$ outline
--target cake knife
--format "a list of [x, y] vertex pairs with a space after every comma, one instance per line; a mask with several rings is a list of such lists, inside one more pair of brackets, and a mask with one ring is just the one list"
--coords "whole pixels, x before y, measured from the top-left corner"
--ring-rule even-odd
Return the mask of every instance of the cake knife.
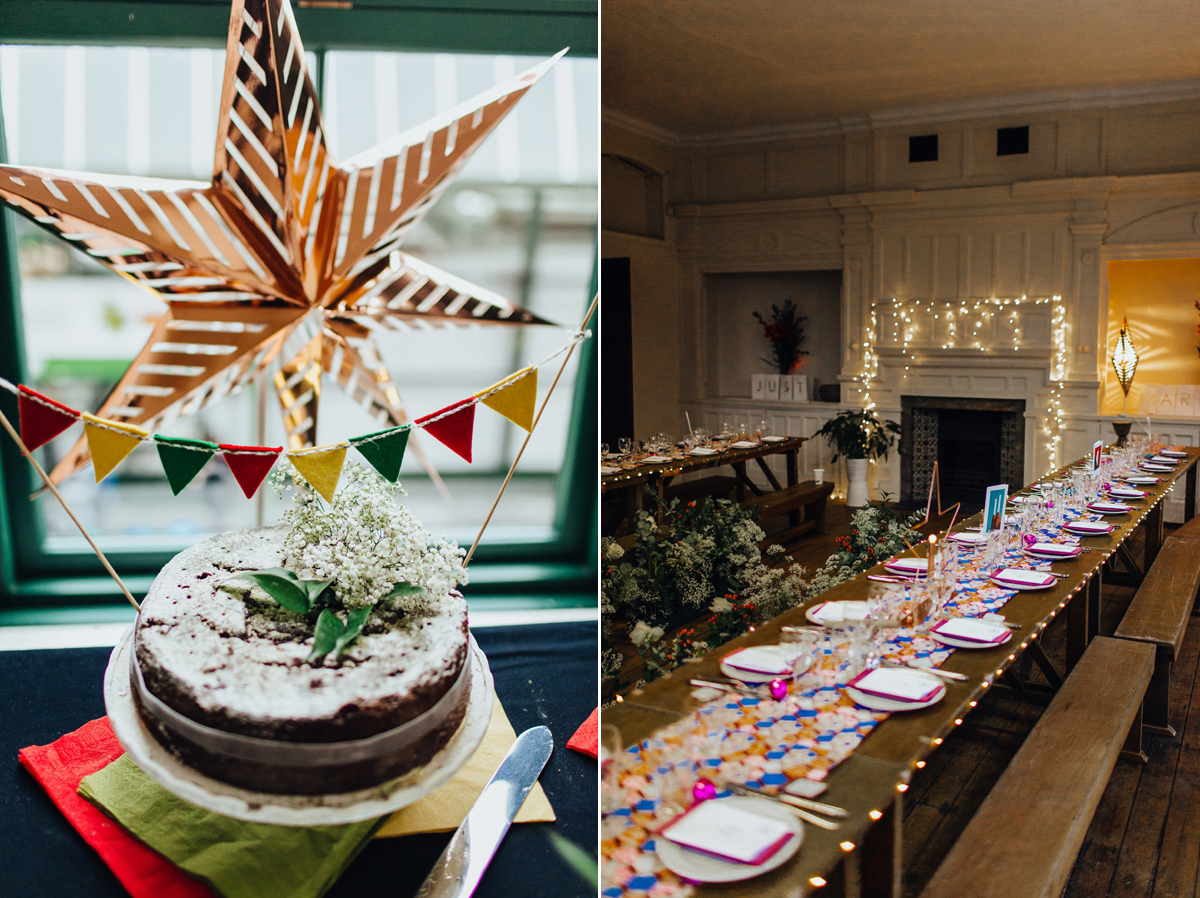
[[417, 898], [467, 898], [474, 892], [486, 868], [528, 793], [536, 782], [553, 749], [553, 740], [550, 729], [539, 725], [520, 734], [447, 846], [417, 894]]

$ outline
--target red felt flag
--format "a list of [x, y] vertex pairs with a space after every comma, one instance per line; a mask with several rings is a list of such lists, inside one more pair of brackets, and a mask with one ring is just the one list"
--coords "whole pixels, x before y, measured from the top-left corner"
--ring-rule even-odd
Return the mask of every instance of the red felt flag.
[[219, 444], [219, 448], [224, 451], [224, 459], [247, 498], [252, 497], [267, 475], [282, 451], [282, 447], [240, 446], [225, 444]]
[[30, 451], [43, 445], [65, 430], [79, 418], [79, 413], [22, 385], [18, 385], [19, 427], [22, 440]]
[[417, 419], [414, 423], [426, 431], [468, 462], [472, 462], [472, 449], [473, 427], [476, 399], [472, 397], [460, 401], [442, 410]]

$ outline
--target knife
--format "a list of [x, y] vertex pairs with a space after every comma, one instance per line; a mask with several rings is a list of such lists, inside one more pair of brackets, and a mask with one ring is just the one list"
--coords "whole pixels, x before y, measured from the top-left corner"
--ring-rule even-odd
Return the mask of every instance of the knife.
[[538, 726], [525, 731], [517, 739], [455, 833], [417, 894], [417, 898], [467, 898], [474, 892], [486, 868], [528, 793], [536, 782], [553, 749], [553, 737], [548, 727]]

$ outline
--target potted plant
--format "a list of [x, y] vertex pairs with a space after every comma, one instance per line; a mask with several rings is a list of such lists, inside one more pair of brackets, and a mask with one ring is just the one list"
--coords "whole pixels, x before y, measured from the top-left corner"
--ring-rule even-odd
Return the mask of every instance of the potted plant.
[[867, 480], [868, 461], [878, 458], [886, 459], [890, 448], [894, 445], [900, 426], [894, 421], [880, 419], [872, 410], [864, 409], [859, 411], [847, 410], [827, 421], [815, 434], [822, 436], [835, 451], [831, 461], [836, 462], [840, 456], [845, 456], [848, 477], [847, 506], [860, 508], [869, 502], [869, 492]]

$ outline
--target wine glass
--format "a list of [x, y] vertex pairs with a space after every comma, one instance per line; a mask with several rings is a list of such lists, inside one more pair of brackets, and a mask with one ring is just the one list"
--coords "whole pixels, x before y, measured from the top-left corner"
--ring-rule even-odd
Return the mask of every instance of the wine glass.
[[628, 437], [621, 437], [618, 441], [618, 448], [621, 455], [627, 458], [630, 454], [632, 446], [632, 440]]
[[792, 690], [794, 695], [808, 688], [813, 678], [807, 676], [817, 661], [818, 645], [823, 635], [813, 628], [801, 627], [783, 627], [781, 633], [780, 642], [785, 658], [789, 659], [792, 670]]

